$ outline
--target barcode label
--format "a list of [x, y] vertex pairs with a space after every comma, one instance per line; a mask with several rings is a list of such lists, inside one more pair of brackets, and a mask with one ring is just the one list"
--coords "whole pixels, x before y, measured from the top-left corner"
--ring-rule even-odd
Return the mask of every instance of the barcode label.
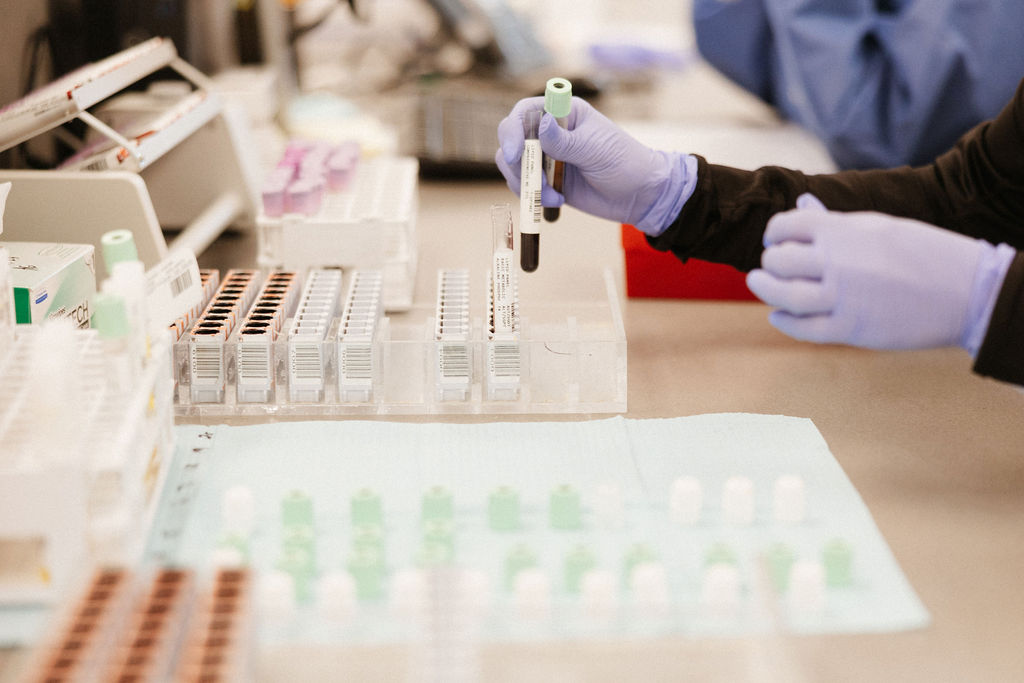
[[192, 285], [192, 272], [187, 270], [179, 276], [173, 279], [170, 283], [170, 288], [173, 296], [176, 297]]
[[368, 344], [343, 344], [341, 348], [342, 354], [340, 368], [344, 381], [361, 380], [372, 380], [372, 347]]
[[491, 348], [490, 369], [492, 374], [497, 377], [516, 378], [520, 377], [520, 362], [519, 345], [510, 343], [492, 343]]
[[541, 196], [542, 180], [542, 171], [541, 150], [539, 140], [530, 139], [525, 141], [522, 159], [521, 172], [520, 217], [520, 233], [539, 233], [542, 216]]
[[193, 383], [199, 383], [210, 384], [222, 381], [222, 344], [203, 344], [193, 342], [192, 347], [192, 375]]
[[470, 377], [470, 364], [467, 346], [464, 344], [441, 344], [439, 356], [439, 367], [442, 377], [446, 379], [464, 379]]
[[262, 343], [248, 344], [240, 343], [237, 348], [237, 370], [240, 383], [255, 381], [264, 382], [268, 381], [270, 377], [269, 369], [270, 363], [269, 353], [270, 343]]
[[290, 347], [290, 372], [292, 381], [317, 382], [323, 382], [323, 376], [320, 343], [301, 343], [291, 342]]

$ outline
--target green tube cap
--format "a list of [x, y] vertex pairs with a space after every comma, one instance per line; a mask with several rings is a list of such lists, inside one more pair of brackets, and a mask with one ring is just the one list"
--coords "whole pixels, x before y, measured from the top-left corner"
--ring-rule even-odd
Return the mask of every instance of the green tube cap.
[[124, 299], [117, 295], [100, 291], [95, 296], [93, 304], [94, 309], [90, 324], [92, 328], [97, 329], [100, 337], [104, 339], [117, 339], [126, 337], [130, 333], [130, 329]]
[[495, 531], [513, 531], [520, 528], [520, 502], [518, 493], [509, 487], [503, 485], [490, 494], [488, 501], [488, 522], [491, 529]]
[[569, 81], [563, 78], [556, 77], [548, 80], [546, 84], [544, 110], [557, 118], [561, 118], [569, 115], [571, 108], [572, 87]]
[[115, 264], [124, 261], [139, 261], [137, 251], [132, 232], [127, 229], [111, 230], [101, 236], [101, 244], [104, 261], [108, 273], [112, 272]]

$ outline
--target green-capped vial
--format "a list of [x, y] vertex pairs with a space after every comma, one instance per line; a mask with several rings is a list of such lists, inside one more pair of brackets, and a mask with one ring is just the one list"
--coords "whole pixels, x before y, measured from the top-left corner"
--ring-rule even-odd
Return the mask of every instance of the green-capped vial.
[[454, 501], [453, 494], [446, 488], [442, 486], [434, 486], [424, 493], [422, 500], [422, 520], [452, 520], [454, 517]]
[[549, 507], [550, 524], [553, 529], [572, 530], [582, 528], [582, 506], [579, 492], [569, 485], [563, 484], [551, 492]]
[[514, 531], [519, 529], [521, 524], [520, 516], [521, 512], [519, 494], [513, 489], [503, 485], [490, 494], [488, 501], [488, 523], [490, 528], [495, 531]]
[[717, 543], [708, 548], [705, 554], [705, 566], [710, 566], [716, 564], [729, 564], [736, 565], [738, 561], [735, 551], [728, 545], [724, 543]]
[[853, 581], [853, 550], [849, 543], [842, 539], [836, 538], [827, 542], [822, 551], [822, 561], [825, 571], [827, 585], [831, 587], [843, 587], [850, 586]]
[[281, 500], [282, 522], [283, 526], [313, 526], [313, 502], [311, 497], [299, 490], [292, 490]]
[[534, 552], [530, 548], [520, 545], [512, 549], [506, 558], [505, 565], [505, 584], [506, 590], [511, 590], [514, 585], [516, 577], [521, 571], [537, 566], [537, 558]]
[[570, 81], [564, 78], [556, 77], [550, 79], [546, 82], [544, 110], [557, 118], [562, 118], [569, 115], [571, 108], [572, 87]]
[[630, 584], [633, 571], [639, 565], [657, 561], [657, 555], [649, 545], [642, 543], [638, 543], [631, 546], [624, 557], [623, 564], [623, 583], [628, 586]]
[[384, 595], [385, 568], [382, 556], [377, 552], [368, 548], [353, 551], [347, 564], [347, 569], [355, 581], [357, 594], [361, 600], [375, 600], [380, 598]]
[[383, 508], [381, 499], [378, 493], [370, 489], [364, 488], [356, 492], [351, 499], [350, 506], [352, 525], [365, 525], [370, 524], [383, 525]]
[[570, 593], [579, 593], [583, 578], [586, 574], [597, 566], [597, 558], [591, 550], [585, 546], [577, 546], [565, 559], [565, 588]]
[[101, 237], [101, 247], [104, 261], [108, 274], [113, 272], [114, 264], [124, 261], [138, 261], [138, 255], [132, 231], [126, 229], [119, 229], [106, 232]]
[[774, 543], [765, 551], [765, 561], [769, 578], [777, 591], [782, 592], [787, 589], [792, 566], [796, 560], [796, 556], [792, 548], [784, 543]]

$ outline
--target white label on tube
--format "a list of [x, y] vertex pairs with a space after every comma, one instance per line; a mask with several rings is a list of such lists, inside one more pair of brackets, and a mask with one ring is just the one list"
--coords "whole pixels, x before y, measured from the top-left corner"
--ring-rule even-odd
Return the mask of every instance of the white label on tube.
[[173, 252], [146, 273], [147, 287], [146, 305], [148, 309], [147, 316], [151, 326], [149, 334], [153, 336], [193, 309], [200, 305], [203, 293], [196, 257], [189, 251], [182, 249]]
[[527, 139], [525, 143], [522, 157], [521, 172], [520, 217], [520, 232], [536, 234], [540, 232], [540, 228], [542, 216], [541, 195], [542, 177], [542, 154], [539, 140]]
[[513, 283], [513, 250], [505, 248], [499, 248], [493, 254], [493, 297], [494, 329], [495, 333], [514, 331], [514, 309], [515, 293]]

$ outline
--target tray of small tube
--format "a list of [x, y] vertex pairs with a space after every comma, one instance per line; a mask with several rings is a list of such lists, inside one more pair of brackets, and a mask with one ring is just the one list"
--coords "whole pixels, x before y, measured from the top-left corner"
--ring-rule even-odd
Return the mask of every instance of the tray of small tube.
[[389, 414], [614, 413], [626, 410], [626, 343], [613, 277], [605, 270], [576, 278], [587, 284], [583, 301], [553, 301], [541, 291], [513, 304], [516, 315], [495, 328], [494, 280], [490, 273], [458, 268], [438, 270], [435, 302], [414, 304], [401, 312], [388, 312], [384, 303], [386, 277], [376, 269], [315, 268], [307, 270], [234, 269], [225, 273], [201, 311], [174, 345], [176, 415], [195, 418], [241, 415], [323, 416]]
[[401, 310], [411, 305], [417, 261], [416, 224], [417, 207], [418, 163], [414, 158], [389, 156], [363, 157], [357, 144], [349, 142], [339, 144], [291, 142], [276, 167], [267, 174], [262, 190], [262, 209], [257, 219], [259, 248], [258, 261], [262, 267], [286, 269], [324, 268], [329, 267], [381, 270], [385, 310]]

